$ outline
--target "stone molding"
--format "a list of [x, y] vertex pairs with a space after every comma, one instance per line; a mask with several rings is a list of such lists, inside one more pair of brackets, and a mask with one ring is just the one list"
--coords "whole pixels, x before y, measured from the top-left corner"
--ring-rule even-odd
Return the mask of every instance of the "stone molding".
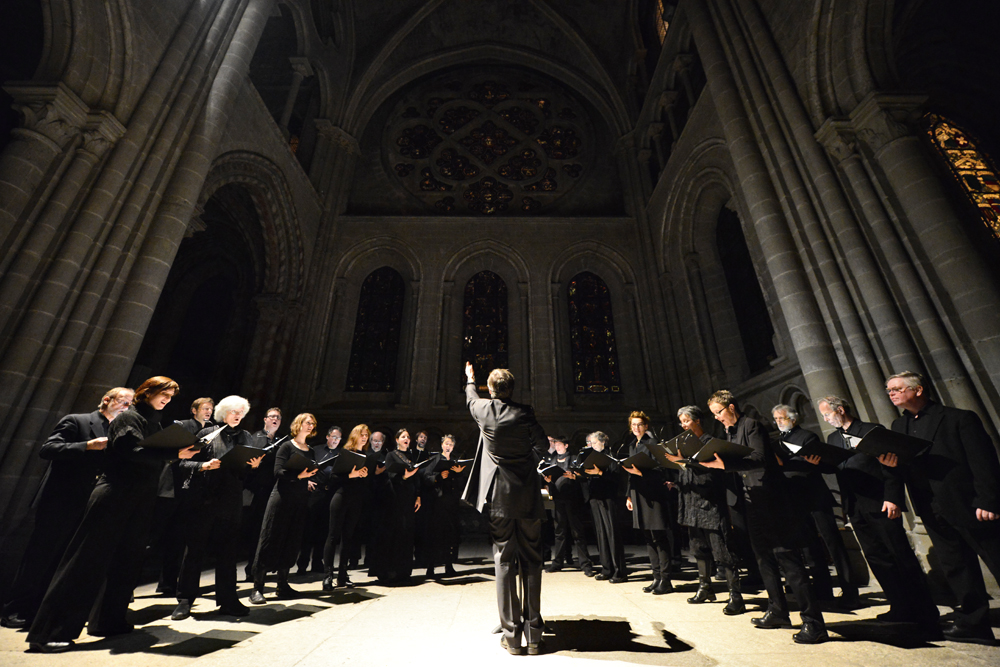
[[852, 124], [849, 120], [829, 117], [814, 135], [817, 140], [837, 162], [842, 162], [855, 154], [856, 150], [857, 137]]
[[926, 95], [917, 94], [872, 92], [850, 114], [850, 118], [858, 138], [876, 152], [896, 140], [913, 134], [912, 123], [918, 118], [927, 99]]
[[99, 158], [124, 135], [126, 128], [114, 115], [105, 111], [88, 113], [86, 125], [83, 130], [84, 141], [82, 150], [90, 153]]
[[89, 107], [67, 86], [61, 82], [54, 84], [42, 84], [31, 82], [14, 82], [5, 84], [4, 88], [14, 99], [13, 108], [22, 114], [23, 121], [22, 129], [34, 132], [57, 144], [60, 148], [65, 147], [69, 140], [81, 131], [88, 121]]

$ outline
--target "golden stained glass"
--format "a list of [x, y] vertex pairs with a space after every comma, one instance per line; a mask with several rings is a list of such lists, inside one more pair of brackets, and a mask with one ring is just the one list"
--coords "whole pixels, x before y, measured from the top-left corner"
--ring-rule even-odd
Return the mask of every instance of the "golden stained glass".
[[654, 11], [655, 12], [654, 17], [655, 25], [660, 44], [664, 42], [667, 31], [669, 27], [669, 23], [664, 18], [664, 9], [662, 0], [656, 0]]
[[1000, 241], [1000, 181], [996, 170], [988, 156], [981, 152], [967, 134], [945, 118], [934, 114], [929, 114], [924, 118], [927, 122], [927, 134], [932, 144], [947, 164], [974, 206], [979, 210], [982, 220], [995, 238]]

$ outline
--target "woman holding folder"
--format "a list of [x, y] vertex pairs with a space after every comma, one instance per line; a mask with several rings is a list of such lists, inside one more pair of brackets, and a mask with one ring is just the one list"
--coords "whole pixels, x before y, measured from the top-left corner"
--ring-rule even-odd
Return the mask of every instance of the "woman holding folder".
[[210, 541], [217, 545], [215, 568], [215, 593], [220, 613], [238, 617], [247, 615], [250, 611], [238, 600], [236, 567], [244, 481], [248, 468], [257, 468], [264, 457], [264, 451], [253, 447], [251, 434], [238, 427], [250, 408], [249, 401], [239, 396], [228, 396], [215, 405], [214, 420], [223, 427], [210, 426], [199, 431], [198, 438], [209, 441], [196, 456], [180, 464], [193, 511], [183, 519], [186, 526], [185, 547], [177, 588], [178, 604], [171, 617], [173, 621], [188, 618], [199, 591], [203, 557]]
[[[196, 451], [193, 446], [179, 447], [167, 442], [158, 447], [145, 445], [144, 441], [161, 431], [161, 412], [179, 390], [178, 384], [168, 377], [158, 376], [147, 380], [137, 389], [131, 407], [110, 423], [104, 473], [92, 492], [86, 512], [59, 565], [27, 636], [32, 652], [58, 652], [69, 650], [89, 619], [88, 634], [106, 636], [131, 632], [133, 628], [125, 619], [133, 590], [138, 582], [164, 460], [192, 458]], [[191, 443], [193, 436], [177, 426], [183, 441]]]
[[291, 440], [285, 442], [279, 447], [275, 457], [274, 471], [276, 482], [268, 500], [253, 568], [254, 586], [249, 599], [252, 604], [261, 604], [265, 602], [263, 591], [267, 572], [278, 570], [277, 592], [280, 599], [294, 598], [298, 593], [287, 584], [289, 571], [296, 561], [307, 514], [308, 494], [315, 489], [315, 482], [310, 479], [317, 473], [314, 451], [306, 443], [306, 439], [313, 435], [317, 424], [316, 418], [310, 413], [303, 413], [296, 416], [290, 426]]
[[[426, 576], [433, 577], [436, 564], [443, 564], [445, 577], [456, 575], [453, 565], [457, 558], [460, 540], [459, 501], [464, 488], [464, 480], [460, 476], [467, 466], [458, 464], [454, 455], [455, 443], [455, 436], [449, 434], [442, 437], [441, 453], [432, 455], [427, 466], [426, 481], [429, 488], [428, 496], [433, 498], [427, 539], [430, 552]], [[448, 466], [441, 471], [442, 465]]]
[[420, 508], [418, 469], [412, 464], [407, 455], [410, 443], [409, 431], [404, 428], [396, 432], [396, 449], [388, 454], [386, 460], [386, 473], [389, 483], [386, 489], [389, 497], [385, 501], [384, 523], [381, 533], [383, 543], [377, 552], [378, 559], [372, 573], [382, 583], [394, 584], [405, 581], [412, 575], [415, 525], [414, 515]]
[[[355, 539], [368, 483], [367, 451], [370, 429], [366, 424], [359, 424], [352, 429], [346, 444], [338, 452], [334, 461], [326, 468], [327, 483], [331, 490], [328, 533], [324, 550], [324, 563], [327, 573], [322, 585], [324, 591], [333, 591], [333, 561], [339, 543], [340, 547], [339, 567], [337, 573], [337, 587], [350, 588], [354, 586], [348, 576], [348, 564], [355, 547]], [[338, 465], [342, 456], [347, 464]]]

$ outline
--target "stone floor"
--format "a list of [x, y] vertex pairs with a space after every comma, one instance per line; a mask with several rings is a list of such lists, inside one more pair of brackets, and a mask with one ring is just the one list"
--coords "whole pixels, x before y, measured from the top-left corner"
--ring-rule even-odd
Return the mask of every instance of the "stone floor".
[[[7, 667], [46, 667], [57, 665], [116, 667], [183, 667], [197, 662], [198, 667], [307, 667], [337, 665], [372, 666], [447, 663], [472, 659], [477, 666], [524, 660], [550, 665], [648, 664], [690, 667], [766, 665], [770, 667], [837, 666], [966, 667], [1000, 665], [1000, 648], [947, 642], [926, 642], [900, 628], [870, 622], [875, 615], [887, 609], [877, 589], [864, 589], [864, 597], [872, 606], [853, 612], [829, 612], [826, 617], [833, 640], [818, 646], [798, 646], [791, 641], [792, 630], [756, 630], [748, 621], [756, 612], [734, 618], [722, 615], [723, 597], [716, 604], [690, 605], [685, 602], [695, 588], [693, 572], [685, 571], [675, 594], [656, 597], [640, 592], [648, 579], [648, 565], [633, 557], [635, 578], [620, 586], [591, 580], [575, 569], [543, 576], [542, 610], [551, 631], [544, 656], [512, 658], [499, 647], [499, 637], [490, 632], [497, 624], [492, 564], [484, 547], [464, 551], [457, 578], [433, 580], [415, 576], [412, 585], [389, 588], [372, 583], [361, 571], [352, 575], [359, 588], [323, 594], [317, 574], [292, 580], [302, 597], [291, 601], [270, 600], [242, 620], [215, 616], [213, 596], [198, 601], [190, 618], [176, 623], [168, 619], [176, 601], [156, 595], [151, 584], [137, 589], [131, 618], [138, 628], [130, 635], [103, 639], [82, 635], [74, 652], [58, 655], [27, 654], [24, 633], [0, 628], [0, 665]], [[761, 593], [746, 596], [751, 608], [765, 603]], [[995, 604], [994, 621], [1000, 621], [1000, 605]], [[211, 585], [212, 573], [205, 573], [204, 584]], [[241, 584], [241, 591], [249, 593], [249, 584]]]

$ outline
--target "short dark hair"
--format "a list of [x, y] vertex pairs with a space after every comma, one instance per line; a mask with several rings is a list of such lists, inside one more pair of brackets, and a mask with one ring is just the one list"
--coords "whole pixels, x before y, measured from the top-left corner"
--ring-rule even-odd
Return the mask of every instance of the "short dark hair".
[[515, 380], [514, 376], [508, 369], [493, 369], [488, 377], [487, 384], [489, 391], [494, 398], [501, 399], [509, 399], [513, 391]]
[[715, 392], [709, 397], [707, 403], [709, 406], [714, 403], [727, 407], [732, 404], [736, 412], [740, 410], [737, 400], [731, 391], [724, 389]]
[[328, 436], [335, 430], [340, 431], [342, 436], [343, 436], [343, 430], [338, 426], [331, 426], [328, 430], [326, 435]]
[[214, 400], [210, 397], [199, 397], [192, 403], [191, 408], [192, 412], [197, 412], [204, 403], [211, 403], [214, 407], [215, 403]]

